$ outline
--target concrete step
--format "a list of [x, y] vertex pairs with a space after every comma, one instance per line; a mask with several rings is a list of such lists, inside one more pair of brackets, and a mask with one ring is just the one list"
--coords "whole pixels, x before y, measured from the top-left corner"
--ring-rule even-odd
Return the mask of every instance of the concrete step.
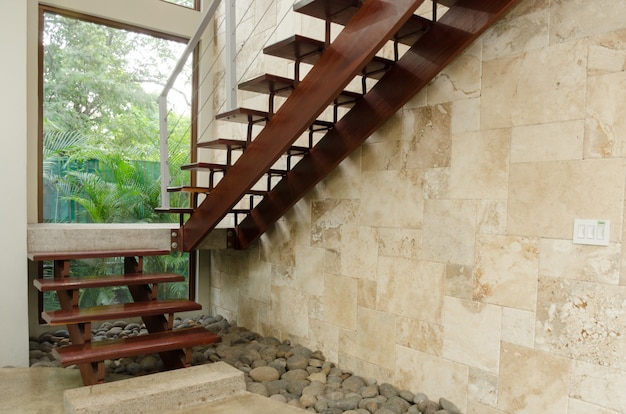
[[118, 413], [149, 414], [171, 414], [181, 410], [197, 408], [213, 402], [247, 394], [243, 373], [223, 362], [175, 370], [118, 381], [68, 390], [64, 392], [65, 414], [113, 414]]
[[246, 392], [246, 393], [215, 401], [201, 406], [175, 411], [170, 414], [223, 414], [227, 413], [238, 414], [300, 414], [309, 413], [309, 411], [291, 406], [273, 399]]

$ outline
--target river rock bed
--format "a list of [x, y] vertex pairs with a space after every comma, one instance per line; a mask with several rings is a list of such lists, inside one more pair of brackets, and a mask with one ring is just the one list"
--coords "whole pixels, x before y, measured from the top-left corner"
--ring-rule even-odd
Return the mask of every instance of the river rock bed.
[[[193, 365], [223, 361], [242, 371], [249, 391], [313, 412], [324, 414], [461, 414], [460, 410], [451, 402], [443, 398], [433, 402], [423, 393], [402, 390], [388, 383], [379, 384], [376, 379], [362, 377], [341, 369], [331, 362], [327, 361], [322, 353], [299, 345], [292, 345], [289, 340], [281, 341], [272, 337], [263, 337], [242, 327], [232, 326], [222, 317], [201, 316], [182, 320], [178, 317], [174, 322], [174, 329], [196, 326], [201, 326], [222, 336], [222, 343], [193, 348]], [[67, 330], [58, 330], [42, 334], [37, 338], [30, 338], [30, 367], [56, 367], [60, 366], [51, 354], [52, 349], [70, 344]], [[105, 362], [106, 375], [118, 377], [145, 375], [163, 370], [163, 365], [157, 353], [134, 358], [125, 358]], [[143, 324], [118, 321], [113, 323], [106, 322], [91, 330], [93, 340], [112, 339], [147, 334]]]

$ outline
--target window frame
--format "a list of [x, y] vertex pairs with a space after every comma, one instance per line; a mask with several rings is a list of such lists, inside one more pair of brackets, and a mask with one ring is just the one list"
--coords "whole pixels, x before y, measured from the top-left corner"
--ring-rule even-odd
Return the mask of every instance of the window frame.
[[[38, 223], [43, 223], [43, 154], [44, 78], [44, 47], [43, 43], [44, 35], [44, 16], [47, 12], [65, 17], [72, 18], [96, 24], [101, 24], [116, 29], [124, 30], [186, 44], [190, 40], [186, 37], [179, 36], [105, 18], [94, 16], [86, 13], [69, 10], [53, 6], [38, 4], [38, 83], [37, 87], [38, 95], [37, 159], [38, 164], [37, 169], [37, 209]], [[197, 254], [193, 250], [188, 257], [189, 262], [188, 277], [188, 296], [191, 301], [195, 298], [197, 289], [196, 284], [197, 268], [196, 270]], [[198, 96], [193, 92], [191, 100], [191, 113], [190, 148], [192, 158], [195, 158], [195, 143], [197, 139], [197, 117], [193, 116], [198, 107]], [[198, 46], [192, 55], [192, 90], [197, 90], [199, 76], [198, 71]], [[43, 308], [43, 294], [38, 291], [38, 307], [40, 316]], [[37, 269], [38, 277], [43, 277], [43, 263], [38, 263]], [[195, 6], [199, 11], [200, 0], [195, 0]], [[176, 6], [187, 7], [178, 4], [167, 2]], [[40, 324], [45, 322], [39, 316]], [[196, 178], [192, 176], [192, 181]]]

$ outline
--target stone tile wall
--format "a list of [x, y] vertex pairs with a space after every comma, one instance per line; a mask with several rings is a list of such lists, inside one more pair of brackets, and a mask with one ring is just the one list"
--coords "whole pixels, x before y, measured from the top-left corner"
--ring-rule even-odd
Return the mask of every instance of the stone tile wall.
[[[517, 7], [463, 54], [290, 212], [248, 252], [212, 251], [210, 272], [212, 309], [256, 331], [321, 349], [328, 358], [353, 371], [436, 397], [446, 396], [470, 414], [582, 413], [613, 414], [626, 412], [626, 247], [623, 241], [626, 173], [626, 2], [612, 0], [521, 0]], [[287, 76], [292, 65], [256, 55], [261, 39], [285, 37], [296, 32], [321, 38], [323, 26], [309, 18], [292, 15], [289, 1], [264, 0], [249, 10], [247, 30], [259, 32], [253, 48], [246, 43], [240, 66], [251, 76], [266, 71]], [[571, 244], [574, 218], [611, 219], [611, 243], [607, 248]], [[241, 93], [243, 104], [262, 104], [263, 100]], [[242, 133], [234, 127], [223, 125], [220, 133]]]

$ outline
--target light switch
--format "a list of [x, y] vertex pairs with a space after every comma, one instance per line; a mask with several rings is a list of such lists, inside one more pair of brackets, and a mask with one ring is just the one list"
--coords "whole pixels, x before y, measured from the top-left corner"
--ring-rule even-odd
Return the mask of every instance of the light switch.
[[573, 233], [573, 244], [581, 244], [605, 246], [609, 246], [610, 232], [610, 220], [580, 219], [575, 219]]

